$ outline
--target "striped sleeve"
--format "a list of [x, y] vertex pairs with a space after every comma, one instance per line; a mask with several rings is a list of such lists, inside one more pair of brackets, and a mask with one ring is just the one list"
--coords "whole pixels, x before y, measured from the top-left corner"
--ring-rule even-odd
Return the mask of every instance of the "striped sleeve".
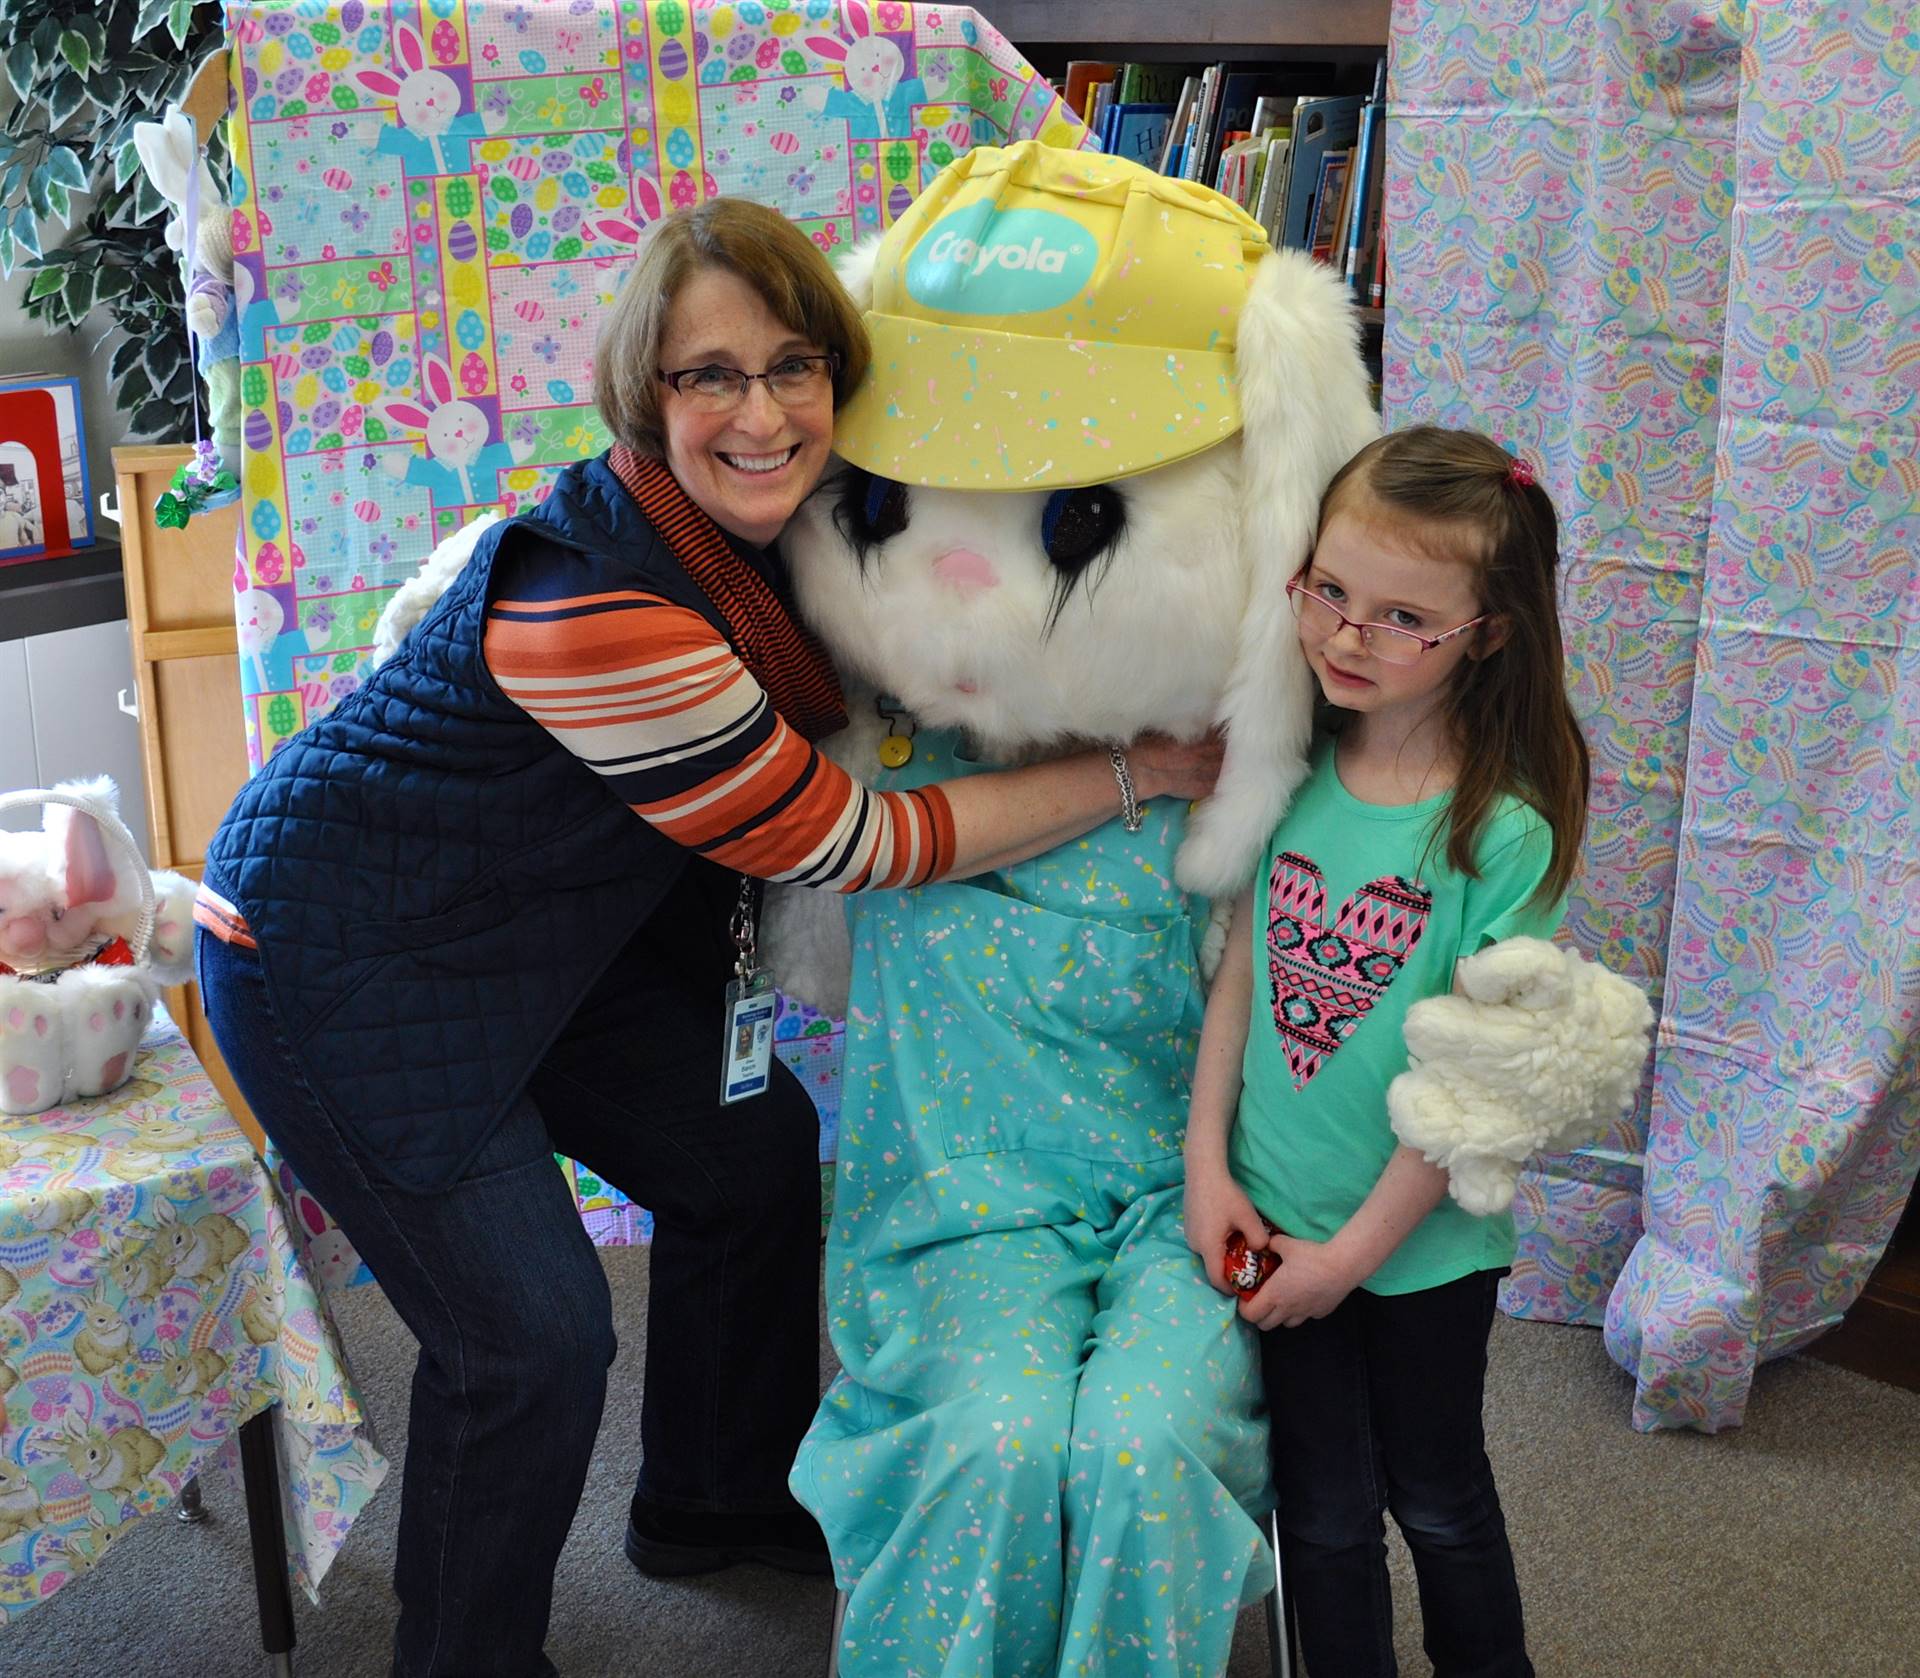
[[490, 606], [483, 647], [489, 671], [506, 696], [609, 783], [623, 801], [674, 841], [729, 868], [757, 877], [845, 891], [913, 886], [948, 871], [955, 847], [950, 805], [939, 787], [899, 793], [871, 791], [825, 757], [783, 720], [728, 643], [696, 612], [648, 592], [616, 591], [540, 599], [502, 596]]

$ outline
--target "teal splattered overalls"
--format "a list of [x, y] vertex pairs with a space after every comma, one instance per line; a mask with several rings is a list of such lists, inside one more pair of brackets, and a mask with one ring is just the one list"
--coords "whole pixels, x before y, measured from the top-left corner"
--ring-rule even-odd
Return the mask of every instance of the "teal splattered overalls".
[[[846, 1678], [1032, 1678], [1059, 1673], [1219, 1675], [1226, 1667], [1236, 1611], [1271, 1588], [1271, 1564], [1255, 1520], [1269, 1494], [1256, 1350], [1230, 1299], [1212, 1290], [1183, 1240], [1181, 1150], [1204, 999], [1195, 958], [1200, 932], [1170, 874], [1186, 811], [1177, 800], [1157, 800], [1137, 835], [1116, 821], [1032, 861], [971, 880], [849, 899], [853, 953], [836, 1200], [827, 1258], [830, 1329], [843, 1369], [824, 1398], [792, 1472], [793, 1492], [820, 1520], [849, 1600], [840, 1655]], [[971, 772], [950, 735], [921, 735], [909, 766], [874, 783], [900, 789]]]

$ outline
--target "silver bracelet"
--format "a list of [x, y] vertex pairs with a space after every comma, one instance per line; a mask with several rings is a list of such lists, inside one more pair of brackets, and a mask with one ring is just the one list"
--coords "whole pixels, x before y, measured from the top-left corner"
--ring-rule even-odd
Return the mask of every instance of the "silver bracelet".
[[1117, 744], [1109, 747], [1109, 760], [1121, 795], [1123, 828], [1129, 833], [1140, 832], [1144, 818], [1136, 793], [1124, 749]]

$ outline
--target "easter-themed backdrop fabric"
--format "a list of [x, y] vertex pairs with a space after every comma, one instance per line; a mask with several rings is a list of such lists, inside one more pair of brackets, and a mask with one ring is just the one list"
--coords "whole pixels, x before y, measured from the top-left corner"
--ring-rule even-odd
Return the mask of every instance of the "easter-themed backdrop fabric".
[[1607, 1141], [1526, 1180], [1517, 1206], [1523, 1247], [1504, 1302], [1516, 1315], [1604, 1325], [1609, 1351], [1636, 1378], [1635, 1426], [1720, 1428], [1740, 1422], [1756, 1361], [1793, 1350], [1839, 1319], [1881, 1253], [1914, 1178], [1918, 1143], [1911, 1043], [1917, 1003], [1920, 626], [1920, 41], [1911, 4], [1802, 5], [1559, 0], [1520, 12], [1396, 0], [1392, 26], [1386, 418], [1481, 427], [1537, 463], [1562, 515], [1562, 607], [1576, 700], [1595, 754], [1588, 856], [1568, 917], [1572, 939], [1660, 999], [1661, 1029], [1644, 1099]]
[[[669, 210], [726, 192], [780, 208], [828, 253], [890, 225], [932, 175], [973, 146], [1036, 137], [1071, 147], [1087, 140], [1078, 119], [998, 32], [969, 6], [794, 0], [235, 0], [227, 10], [235, 82], [231, 123], [233, 225], [243, 364], [242, 548], [235, 571], [246, 736], [252, 765], [360, 684], [381, 606], [444, 536], [486, 509], [522, 510], [541, 501], [559, 471], [611, 442], [593, 404], [592, 344], [644, 228]], [[834, 1023], [789, 1003], [777, 1023], [777, 1048], [821, 1107], [823, 1159], [832, 1157], [841, 1037]], [[645, 1238], [649, 1217], [591, 1174], [568, 1166], [590, 1232], [607, 1245]]]

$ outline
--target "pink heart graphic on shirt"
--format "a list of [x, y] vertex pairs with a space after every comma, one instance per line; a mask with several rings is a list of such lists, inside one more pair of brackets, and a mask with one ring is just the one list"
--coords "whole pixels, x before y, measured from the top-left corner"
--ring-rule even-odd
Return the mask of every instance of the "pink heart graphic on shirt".
[[1274, 1017], [1298, 1091], [1351, 1036], [1397, 975], [1426, 928], [1432, 893], [1420, 883], [1393, 875], [1363, 885], [1339, 907], [1330, 928], [1325, 918], [1326, 894], [1323, 874], [1308, 857], [1287, 851], [1276, 857], [1272, 870], [1267, 941]]

